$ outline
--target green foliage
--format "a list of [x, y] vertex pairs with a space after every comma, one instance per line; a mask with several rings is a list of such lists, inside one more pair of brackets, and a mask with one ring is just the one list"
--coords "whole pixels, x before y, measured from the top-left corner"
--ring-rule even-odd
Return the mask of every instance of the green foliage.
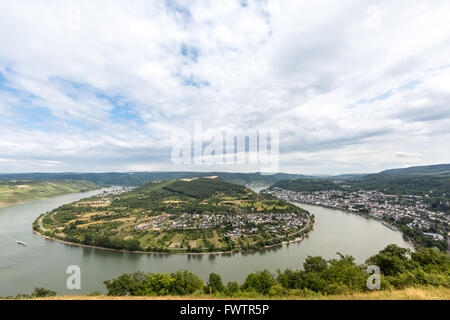
[[173, 295], [189, 295], [200, 291], [203, 286], [203, 281], [194, 274], [188, 271], [172, 273], [173, 274], [150, 273], [146, 274], [142, 272], [137, 272], [129, 274], [125, 273], [114, 279], [103, 282], [105, 283], [107, 290], [109, 296], [150, 296], [154, 295], [158, 296]]
[[175, 290], [174, 286], [175, 280], [171, 275], [158, 273], [151, 273], [146, 275], [147, 277], [143, 285], [143, 289], [139, 291], [139, 295], [148, 296], [156, 295], [157, 296], [163, 296], [172, 294]]
[[56, 296], [56, 292], [52, 290], [44, 288], [40, 288], [36, 287], [30, 297], [31, 298], [39, 298]]
[[[82, 243], [86, 245], [90, 245], [99, 247], [115, 249], [121, 249], [131, 251], [137, 251], [141, 249], [139, 240], [135, 239], [130, 239], [126, 240], [115, 237], [109, 237], [106, 235], [101, 235], [103, 234], [98, 235], [87, 233], [85, 233], [83, 237]], [[65, 230], [65, 234], [70, 234], [70, 230]]]
[[147, 279], [147, 277], [145, 273], [139, 271], [130, 274], [124, 273], [115, 279], [104, 281], [108, 292], [108, 295], [113, 296], [137, 296], [144, 292], [145, 290], [144, 284]]
[[191, 272], [187, 271], [179, 271], [170, 275], [175, 279], [174, 284], [174, 294], [179, 295], [188, 295], [193, 294], [201, 290], [203, 286], [203, 282], [198, 276]]
[[[235, 282], [228, 282], [225, 287], [220, 276], [214, 273], [210, 274], [207, 284], [203, 286], [202, 280], [192, 273], [188, 271], [166, 274], [155, 273], [147, 274], [140, 272], [129, 274], [124, 274], [115, 279], [105, 282], [109, 295], [115, 296], [130, 295], [176, 295], [183, 296], [201, 293], [201, 288], [207, 294], [218, 294], [227, 296], [254, 297], [262, 296], [279, 297], [294, 295], [330, 295], [359, 293], [367, 291], [366, 282], [369, 275], [365, 271], [366, 266], [356, 265], [353, 257], [338, 253], [338, 258], [327, 260], [320, 257], [308, 257], [303, 264], [303, 270], [294, 270], [286, 269], [283, 273], [278, 269], [276, 277], [268, 270], [259, 271], [249, 274], [242, 286]], [[369, 258], [366, 263], [379, 265], [381, 272], [381, 282], [383, 290], [399, 289], [422, 286], [445, 287], [450, 288], [450, 263], [449, 256], [437, 250], [429, 249], [421, 249], [413, 253], [406, 249], [393, 245], [389, 245], [377, 254]]]
[[203, 199], [210, 197], [217, 193], [223, 193], [228, 196], [237, 197], [241, 197], [247, 194], [246, 188], [242, 186], [215, 179], [198, 179], [190, 181], [176, 180], [167, 186], [163, 187], [164, 189], [190, 197], [196, 198]]
[[428, 272], [443, 272], [450, 273], [450, 257], [449, 255], [434, 249], [428, 248], [422, 248], [411, 254], [411, 260], [418, 264]]
[[228, 282], [226, 287], [226, 291], [225, 291], [228, 296], [232, 296], [239, 292], [239, 283], [235, 281], [232, 281]]
[[308, 256], [303, 264], [305, 272], [321, 272], [327, 269], [328, 265], [327, 261], [321, 257], [317, 256], [316, 257]]
[[266, 295], [269, 293], [270, 288], [276, 284], [275, 278], [273, 274], [271, 274], [269, 270], [264, 270], [258, 272], [252, 273], [248, 275], [243, 285], [242, 284], [242, 289], [246, 291], [254, 291], [261, 294]]
[[279, 181], [271, 186], [271, 188], [278, 188], [300, 192], [309, 192], [331, 190], [341, 190], [342, 188], [338, 185], [332, 181], [325, 179], [298, 179], [294, 180], [283, 180]]
[[226, 291], [226, 289], [224, 285], [223, 284], [221, 276], [215, 273], [211, 273], [205, 289], [206, 293], [210, 293], [213, 294], [218, 293], [222, 293]]
[[394, 276], [412, 269], [413, 265], [411, 261], [408, 257], [411, 253], [411, 249], [401, 248], [395, 245], [389, 245], [377, 254], [367, 259], [366, 264], [371, 265], [377, 265], [381, 270], [382, 274], [389, 276]]

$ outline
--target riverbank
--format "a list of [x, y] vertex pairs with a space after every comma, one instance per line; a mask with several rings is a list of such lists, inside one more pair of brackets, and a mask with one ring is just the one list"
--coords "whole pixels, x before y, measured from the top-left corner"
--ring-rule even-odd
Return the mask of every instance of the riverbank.
[[[304, 204], [317, 207], [325, 208], [333, 210], [337, 210], [352, 214], [369, 219], [380, 222], [388, 222], [384, 220], [383, 219], [372, 216], [366, 214], [362, 214], [358, 212], [351, 211], [346, 209], [334, 207], [332, 206], [321, 205], [304, 202], [298, 201], [299, 200], [295, 201], [288, 201], [291, 203], [295, 203]], [[405, 240], [410, 246], [416, 250], [420, 247], [414, 243], [411, 239], [398, 229], [395, 231], [390, 228], [388, 228], [395, 232], [400, 232], [405, 239]], [[449, 247], [449, 252], [450, 250], [450, 245]], [[450, 244], [450, 240], [449, 238], [449, 242]]]
[[100, 187], [93, 183], [88, 181], [65, 180], [57, 181], [43, 181], [39, 180], [33, 181], [15, 181], [0, 181], [0, 208], [7, 207], [29, 203], [35, 201], [41, 200], [73, 193], [87, 192], [99, 189]]
[[[280, 243], [266, 246], [260, 248], [256, 250], [235, 250], [229, 251], [207, 252], [160, 252], [138, 251], [140, 250], [134, 251], [101, 247], [88, 245], [66, 241], [48, 236], [41, 233], [39, 231], [32, 228], [32, 232], [46, 239], [73, 246], [80, 247], [109, 251], [127, 253], [144, 254], [148, 254], [155, 255], [153, 254], [164, 255], [216, 255], [229, 254], [242, 253], [257, 252], [276, 247], [299, 242], [303, 240], [311, 234], [314, 230], [314, 226], [318, 224], [315, 221], [312, 225], [313, 228], [308, 232], [302, 236], [289, 241], [284, 241]], [[296, 233], [299, 233], [311, 227], [311, 221], [313, 221], [309, 215], [308, 218], [308, 224], [301, 230]], [[45, 216], [41, 216], [38, 221], [38, 224], [41, 229], [44, 229], [43, 225], [42, 220]]]

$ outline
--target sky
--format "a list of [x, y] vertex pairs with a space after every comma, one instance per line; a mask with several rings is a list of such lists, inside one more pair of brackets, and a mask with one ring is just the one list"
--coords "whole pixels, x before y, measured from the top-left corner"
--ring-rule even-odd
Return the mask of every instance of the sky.
[[181, 129], [191, 130], [193, 123], [201, 123], [204, 131], [247, 130], [258, 128], [279, 130], [279, 172], [309, 174], [332, 174], [381, 171], [385, 169], [450, 162], [450, 26], [448, 22], [450, 0], [399, 0], [393, 1], [333, 0], [238, 0], [217, 1], [197, 0], [150, 0], [84, 1], [30, 0], [16, 1], [0, 0], [0, 172], [57, 172], [156, 171], [257, 171], [254, 167], [243, 165], [182, 165], [171, 162], [174, 132]]

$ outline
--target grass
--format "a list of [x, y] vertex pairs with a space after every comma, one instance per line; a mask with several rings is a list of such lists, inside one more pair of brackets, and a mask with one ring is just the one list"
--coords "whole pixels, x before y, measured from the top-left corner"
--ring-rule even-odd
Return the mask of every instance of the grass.
[[359, 293], [344, 295], [325, 296], [321, 295], [272, 297], [263, 296], [247, 297], [225, 297], [204, 295], [188, 296], [157, 296], [135, 297], [129, 296], [121, 297], [107, 296], [103, 295], [95, 296], [84, 295], [76, 296], [61, 296], [36, 299], [37, 300], [239, 300], [243, 299], [280, 300], [450, 300], [450, 288], [440, 287], [426, 287], [424, 288], [408, 288], [400, 290], [394, 290], [390, 291], [386, 290], [366, 293]]

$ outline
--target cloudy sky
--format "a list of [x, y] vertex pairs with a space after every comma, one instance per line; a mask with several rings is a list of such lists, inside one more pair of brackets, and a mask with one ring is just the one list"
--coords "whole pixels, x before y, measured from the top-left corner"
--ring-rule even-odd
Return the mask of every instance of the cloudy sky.
[[0, 172], [27, 172], [82, 171], [225, 170], [252, 171], [252, 168], [212, 166], [182, 166], [171, 163], [172, 133], [181, 128], [190, 129], [195, 121], [201, 121], [204, 130], [230, 130], [260, 128], [280, 129], [280, 171], [313, 174], [330, 174], [356, 172], [374, 172], [389, 168], [450, 162], [450, 26], [448, 22], [450, 0], [398, 0], [394, 1], [342, 0], [338, 1], [274, 0], [181, 1], [172, 0], [70, 1], [42, 0], [16, 1], [0, 0]]

